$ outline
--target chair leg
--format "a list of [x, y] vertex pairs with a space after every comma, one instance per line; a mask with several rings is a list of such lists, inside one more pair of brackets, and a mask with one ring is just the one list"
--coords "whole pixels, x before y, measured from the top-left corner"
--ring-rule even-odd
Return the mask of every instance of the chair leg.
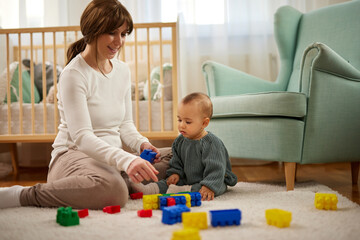
[[18, 162], [17, 147], [16, 143], [10, 143], [10, 151], [12, 163], [13, 171], [14, 175], [17, 176], [18, 172]]
[[351, 167], [352, 183], [353, 185], [357, 185], [359, 172], [359, 168], [360, 162], [351, 162]]
[[292, 162], [285, 162], [285, 175], [286, 185], [287, 191], [294, 190], [295, 177], [296, 167], [296, 163]]

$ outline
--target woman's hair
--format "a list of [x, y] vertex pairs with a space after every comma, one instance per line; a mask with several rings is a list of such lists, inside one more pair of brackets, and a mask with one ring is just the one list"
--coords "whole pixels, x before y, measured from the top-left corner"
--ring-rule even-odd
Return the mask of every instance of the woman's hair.
[[133, 22], [132, 18], [130, 14], [124, 6], [117, 0], [92, 0], [88, 5], [82, 14], [80, 21], [80, 26], [83, 37], [77, 41], [71, 44], [67, 52], [67, 64], [78, 54], [85, 50], [86, 44], [90, 43], [97, 39], [99, 35], [111, 32], [120, 27], [126, 22], [128, 29], [127, 33], [130, 34], [133, 29]]
[[201, 113], [206, 117], [211, 118], [213, 114], [213, 106], [211, 100], [208, 95], [199, 92], [195, 92], [186, 96], [182, 99], [181, 103], [185, 104], [194, 103], [198, 104], [198, 105], [200, 108]]

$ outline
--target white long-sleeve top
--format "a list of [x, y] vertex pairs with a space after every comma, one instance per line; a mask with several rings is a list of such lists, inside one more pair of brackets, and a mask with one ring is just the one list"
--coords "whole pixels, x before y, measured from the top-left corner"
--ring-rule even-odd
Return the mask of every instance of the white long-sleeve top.
[[126, 171], [129, 165], [136, 157], [122, 149], [122, 141], [133, 150], [139, 152], [141, 143], [149, 141], [137, 131], [134, 125], [132, 117], [131, 87], [130, 70], [126, 64], [117, 60], [111, 60], [113, 67], [112, 71], [105, 77], [102, 73], [98, 72], [89, 66], [79, 53], [64, 69], [60, 75], [57, 94], [60, 117], [59, 131], [53, 145], [52, 158], [49, 165], [51, 165], [55, 157], [71, 148], [77, 149], [94, 159], [116, 167], [117, 169]]

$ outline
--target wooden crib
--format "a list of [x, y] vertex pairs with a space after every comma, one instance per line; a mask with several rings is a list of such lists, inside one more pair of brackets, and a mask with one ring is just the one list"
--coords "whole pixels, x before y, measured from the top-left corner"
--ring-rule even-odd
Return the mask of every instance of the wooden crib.
[[[67, 62], [66, 52], [70, 44], [81, 37], [80, 26], [75, 26], [61, 27], [30, 28], [16, 29], [0, 29], [0, 65], [2, 73], [0, 77], [0, 144], [9, 143], [14, 174], [18, 173], [17, 142], [53, 142], [58, 131], [59, 117], [56, 94], [59, 74]], [[134, 30], [127, 38], [125, 45], [117, 57], [129, 64], [132, 78], [133, 119], [136, 126], [142, 135], [154, 140], [167, 139], [174, 139], [178, 135], [177, 126], [177, 104], [178, 100], [177, 79], [178, 75], [177, 66], [177, 22], [172, 23], [143, 23], [134, 24]]]

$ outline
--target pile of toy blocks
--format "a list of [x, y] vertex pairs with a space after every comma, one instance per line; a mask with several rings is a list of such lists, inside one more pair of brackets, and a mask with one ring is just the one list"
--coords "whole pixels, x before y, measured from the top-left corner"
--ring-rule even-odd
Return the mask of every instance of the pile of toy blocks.
[[[178, 223], [183, 223], [184, 229], [173, 232], [173, 239], [200, 239], [199, 230], [208, 229], [207, 212], [191, 212], [191, 207], [196, 207], [201, 206], [201, 194], [198, 192], [182, 192], [175, 194], [165, 194], [143, 195], [143, 210], [138, 211], [139, 216], [145, 211], [162, 210], [162, 223], [171, 225]], [[223, 210], [216, 210], [210, 211], [211, 219], [211, 224], [213, 227], [220, 226], [225, 226], [240, 225], [241, 217], [241, 211], [238, 209], [227, 209]]]
[[[191, 212], [191, 207], [197, 206], [201, 206], [201, 194], [197, 192], [184, 192], [186, 193], [145, 195], [143, 197], [143, 211], [150, 211], [158, 209], [162, 210], [162, 223], [171, 225], [178, 223], [182, 223], [184, 228], [173, 232], [172, 240], [189, 239], [200, 239], [199, 231], [208, 228], [208, 220], [207, 222], [208, 212]], [[240, 225], [242, 212], [238, 209], [225, 209], [223, 210], [213, 210], [209, 212], [211, 219], [211, 224], [213, 227], [222, 226], [232, 226]], [[267, 209], [265, 212], [265, 216], [267, 224], [281, 228], [289, 227], [292, 219], [292, 213], [281, 209]], [[336, 210], [338, 201], [336, 194], [316, 193], [314, 205], [317, 209], [332, 210]]]
[[[201, 206], [201, 194], [198, 192], [182, 192], [175, 194], [164, 194], [144, 195], [141, 193], [137, 193], [130, 197], [133, 199], [142, 199], [143, 205], [143, 209], [137, 211], [138, 217], [152, 217], [152, 210], [162, 210], [162, 223], [170, 225], [178, 223], [183, 223], [183, 229], [173, 232], [172, 240], [192, 239], [196, 240], [200, 240], [199, 231], [208, 228], [208, 212], [191, 212], [191, 207], [197, 207]], [[215, 227], [236, 226], [240, 225], [242, 213], [239, 209], [224, 209], [222, 210], [209, 210], [211, 226]], [[63, 226], [70, 226], [79, 225], [79, 218], [83, 218], [89, 215], [88, 209], [73, 211], [71, 207], [60, 207], [57, 212], [56, 222]], [[268, 209], [264, 212], [267, 224], [281, 228], [289, 227], [292, 219], [292, 213], [281, 209]], [[337, 210], [337, 206], [338, 200], [336, 194], [324, 193], [316, 193], [314, 202], [315, 208], [323, 210]], [[121, 212], [120, 206], [107, 206], [103, 208], [103, 212], [112, 214]]]
[[[76, 211], [73, 210], [72, 207], [59, 207], [57, 210], [56, 222], [61, 225], [64, 226], [72, 226], [79, 225], [80, 223], [80, 218], [84, 218], [88, 216], [90, 214], [89, 213], [88, 209], [83, 209]], [[122, 210], [121, 209], [119, 205], [116, 205], [112, 206], [107, 206], [103, 208], [103, 212], [110, 214], [118, 213]]]

